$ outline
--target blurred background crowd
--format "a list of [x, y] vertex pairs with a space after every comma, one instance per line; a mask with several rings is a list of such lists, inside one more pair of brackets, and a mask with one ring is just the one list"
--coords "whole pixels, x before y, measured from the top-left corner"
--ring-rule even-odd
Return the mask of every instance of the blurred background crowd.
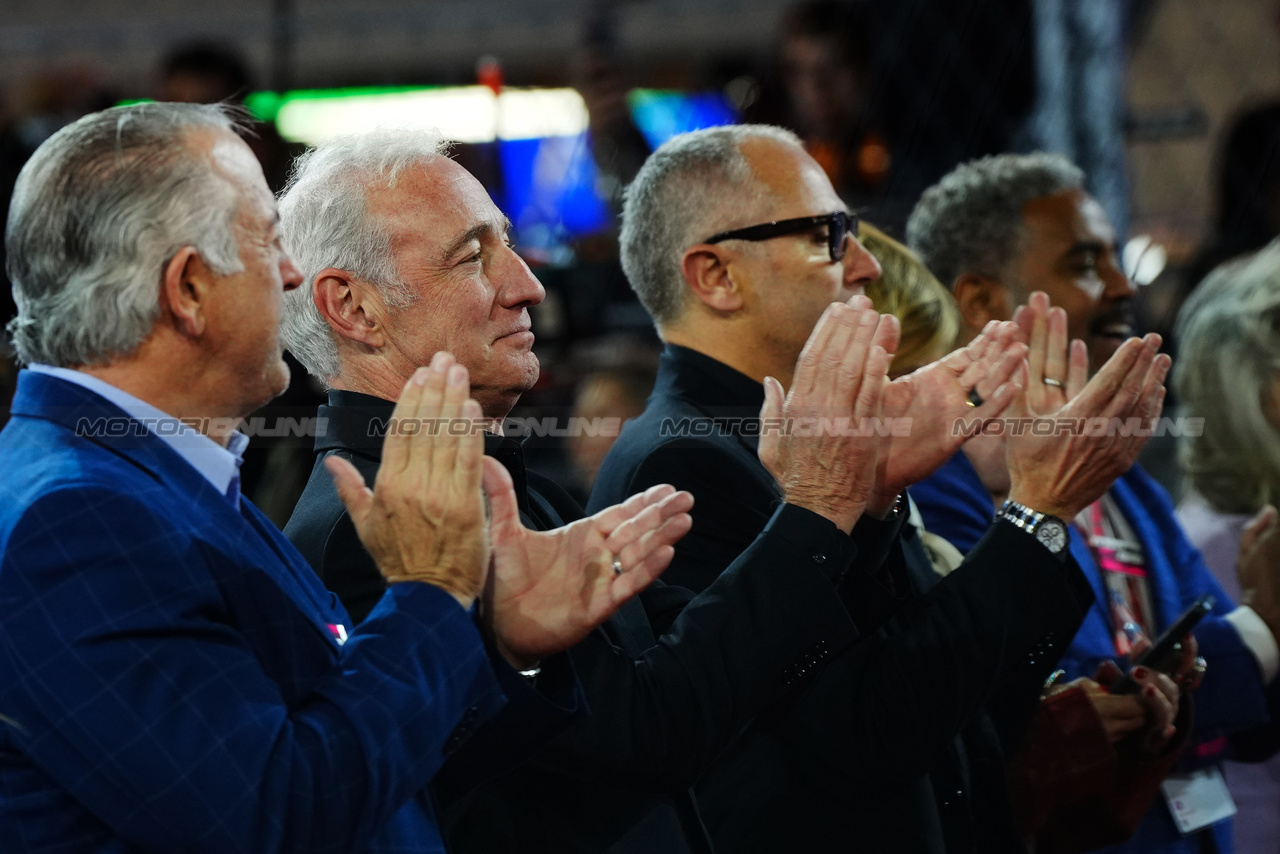
[[[454, 155], [479, 177], [513, 221], [518, 246], [549, 292], [533, 315], [543, 379], [513, 415], [523, 418], [570, 415], [630, 417], [644, 408], [659, 345], [616, 260], [616, 217], [622, 190], [652, 148], [677, 132], [737, 121], [771, 122], [796, 130], [851, 207], [896, 238], [920, 192], [960, 162], [998, 151], [1056, 150], [1078, 162], [1121, 235], [1124, 269], [1139, 286], [1135, 307], [1142, 329], [1163, 332], [1172, 350], [1178, 309], [1200, 280], [1221, 262], [1259, 248], [1280, 232], [1280, 5], [1273, 0], [854, 0], [510, 0], [228, 0], [215, 6], [184, 0], [8, 0], [0, 14], [0, 198], [6, 199], [25, 158], [55, 130], [87, 112], [132, 99], [242, 102], [259, 121], [252, 144], [275, 188], [283, 184], [292, 155], [329, 136], [378, 124], [438, 126], [455, 142]], [[284, 522], [310, 468], [310, 438], [287, 434], [256, 439], [245, 468], [245, 490], [277, 521]], [[609, 437], [532, 437], [530, 454], [585, 496]], [[312, 416], [321, 391], [297, 368], [290, 390], [261, 415], [272, 425]], [[1152, 467], [1176, 496], [1183, 489], [1170, 444], [1156, 442], [1150, 452]], [[17, 367], [6, 350], [0, 373], [0, 424], [5, 415]], [[6, 283], [0, 290], [0, 321], [15, 313]]]

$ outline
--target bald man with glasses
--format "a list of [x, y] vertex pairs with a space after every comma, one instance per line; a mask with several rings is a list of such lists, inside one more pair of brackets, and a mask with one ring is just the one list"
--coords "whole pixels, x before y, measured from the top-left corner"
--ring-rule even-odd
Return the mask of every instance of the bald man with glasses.
[[[861, 546], [840, 590], [863, 634], [856, 646], [826, 666], [802, 698], [757, 719], [697, 787], [698, 801], [717, 850], [737, 852], [822, 851], [1016, 853], [1025, 849], [1010, 807], [1004, 763], [1038, 703], [1041, 688], [1086, 610], [1091, 591], [1062, 545], [1060, 518], [1116, 478], [1140, 444], [1021, 439], [1011, 451], [1020, 463], [1016, 498], [1034, 514], [998, 517], [965, 564], [939, 583], [908, 519], [905, 489], [941, 464], [964, 440], [950, 428], [957, 418], [994, 418], [1015, 400], [1025, 352], [1010, 324], [992, 324], [973, 345], [884, 388], [878, 419], [846, 426], [884, 434], [866, 511], [851, 532], [853, 542], [883, 544], [879, 552]], [[674, 138], [654, 153], [628, 189], [621, 234], [623, 268], [666, 344], [655, 389], [644, 414], [627, 425], [600, 469], [589, 506], [603, 506], [661, 479], [694, 493], [693, 529], [678, 546], [667, 578], [694, 591], [708, 587], [765, 522], [779, 492], [772, 472], [778, 439], [790, 426], [779, 417], [785, 389], [798, 393], [815, 324], [833, 302], [867, 305], [862, 288], [881, 274], [879, 265], [856, 240], [856, 223], [819, 166], [791, 133], [764, 125], [713, 128]], [[1087, 407], [1152, 407], [1168, 364], [1145, 342], [1134, 340], [1088, 393]], [[1062, 476], [1067, 458], [1082, 464], [1073, 477]], [[832, 361], [820, 370], [839, 373], [844, 366]]]

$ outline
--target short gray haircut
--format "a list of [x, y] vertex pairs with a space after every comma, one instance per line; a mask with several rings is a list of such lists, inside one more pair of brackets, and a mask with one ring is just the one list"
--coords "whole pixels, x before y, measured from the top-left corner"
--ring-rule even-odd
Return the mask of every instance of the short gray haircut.
[[1173, 372], [1174, 385], [1190, 416], [1204, 418], [1202, 435], [1186, 438], [1179, 449], [1184, 469], [1194, 487], [1216, 511], [1228, 513], [1253, 513], [1266, 503], [1280, 503], [1280, 430], [1268, 419], [1265, 408], [1280, 372], [1280, 241], [1274, 241], [1256, 253], [1217, 267], [1195, 290], [1181, 309], [1175, 335], [1179, 349]]
[[447, 142], [437, 132], [407, 129], [384, 129], [333, 138], [296, 159], [287, 185], [279, 199], [282, 241], [303, 273], [304, 285], [285, 294], [281, 327], [282, 341], [310, 374], [329, 384], [341, 371], [335, 335], [313, 302], [315, 280], [320, 271], [330, 267], [346, 271], [378, 287], [387, 305], [400, 308], [416, 300], [416, 294], [401, 278], [395, 262], [389, 231], [367, 214], [367, 196], [373, 189], [394, 187], [402, 173], [447, 155]]
[[180, 250], [191, 245], [219, 276], [242, 270], [234, 222], [239, 206], [235, 188], [189, 147], [189, 133], [199, 130], [236, 130], [242, 115], [235, 109], [221, 105], [146, 103], [91, 113], [57, 132], [40, 146], [21, 171], [13, 192], [6, 232], [7, 269], [19, 314], [7, 326], [19, 359], [25, 364], [42, 363], [65, 367], [104, 364], [133, 353], [148, 338], [159, 315], [159, 297], [164, 268]]
[[740, 146], [748, 140], [762, 138], [802, 148], [800, 140], [792, 132], [769, 125], [735, 125], [710, 128], [674, 136], [650, 155], [625, 193], [620, 236], [621, 264], [631, 286], [659, 327], [681, 316], [687, 293], [680, 260], [686, 249], [721, 231], [752, 225], [761, 201], [767, 197], [768, 189], [757, 180]]
[[997, 278], [1008, 285], [1016, 284], [1009, 279], [1010, 265], [1021, 256], [1024, 233], [1024, 208], [1028, 201], [1084, 187], [1084, 173], [1063, 155], [1038, 152], [1029, 154], [1003, 154], [982, 158], [959, 166], [923, 193], [906, 223], [906, 241], [941, 282], [949, 288], [966, 272]]

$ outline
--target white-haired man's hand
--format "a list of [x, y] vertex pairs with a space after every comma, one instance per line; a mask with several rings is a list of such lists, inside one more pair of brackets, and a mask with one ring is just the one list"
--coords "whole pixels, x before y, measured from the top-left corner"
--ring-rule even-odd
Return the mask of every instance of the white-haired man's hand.
[[493, 561], [481, 608], [502, 654], [514, 667], [526, 668], [545, 656], [572, 647], [660, 575], [674, 557], [673, 545], [691, 529], [692, 495], [661, 484], [590, 517], [547, 532], [532, 531], [522, 524], [510, 473], [493, 458], [485, 458], [484, 485], [490, 501]]

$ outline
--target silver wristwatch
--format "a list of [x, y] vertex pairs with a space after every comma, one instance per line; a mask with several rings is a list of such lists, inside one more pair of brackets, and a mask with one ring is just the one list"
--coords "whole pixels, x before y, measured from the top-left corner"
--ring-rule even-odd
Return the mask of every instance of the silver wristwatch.
[[1069, 541], [1068, 531], [1064, 521], [1054, 516], [1039, 512], [1017, 502], [1006, 500], [996, 515], [996, 519], [1005, 519], [1033, 536], [1053, 554], [1060, 554], [1066, 547]]

